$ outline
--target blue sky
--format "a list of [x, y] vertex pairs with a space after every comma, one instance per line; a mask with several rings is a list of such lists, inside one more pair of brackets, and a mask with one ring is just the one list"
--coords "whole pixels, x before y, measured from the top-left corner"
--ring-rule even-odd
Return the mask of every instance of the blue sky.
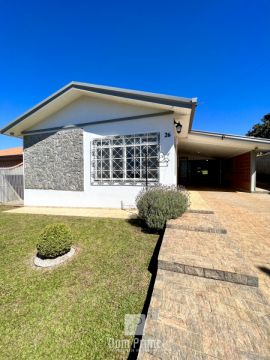
[[[0, 128], [4, 125], [67, 83], [73, 80], [189, 97], [198, 97], [199, 101], [194, 123], [194, 129], [243, 134], [266, 113], [270, 112], [270, 28], [269, 24], [270, 0], [246, 1], [231, 0], [215, 1], [204, 0], [174, 1], [140, 1], [55, 1], [1, 1], [0, 24]], [[0, 149], [20, 145], [19, 140], [0, 135]]]

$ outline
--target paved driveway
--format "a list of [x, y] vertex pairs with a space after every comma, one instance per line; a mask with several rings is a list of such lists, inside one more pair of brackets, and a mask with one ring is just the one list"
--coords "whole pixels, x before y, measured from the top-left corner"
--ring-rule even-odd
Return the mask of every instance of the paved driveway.
[[259, 288], [270, 301], [270, 194], [253, 194], [238, 192], [214, 191], [198, 191], [202, 197], [215, 212], [220, 221], [227, 230], [229, 235], [240, 245], [244, 254], [250, 261], [259, 278]]
[[[138, 360], [168, 360], [175, 359], [210, 360], [214, 359], [231, 360], [263, 360], [270, 359], [270, 276], [269, 250], [270, 234], [270, 194], [250, 194], [238, 192], [206, 191], [194, 192], [191, 201], [191, 211], [179, 218], [168, 222], [158, 257], [158, 269], [145, 327], [144, 340], [153, 340], [152, 347], [148, 348], [141, 347]], [[198, 213], [197, 208], [205, 203], [215, 214]], [[250, 276], [259, 280], [259, 288], [247, 280]]]

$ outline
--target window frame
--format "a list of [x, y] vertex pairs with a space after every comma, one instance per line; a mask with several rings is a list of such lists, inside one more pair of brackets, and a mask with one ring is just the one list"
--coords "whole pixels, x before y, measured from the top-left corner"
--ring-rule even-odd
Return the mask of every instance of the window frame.
[[[146, 167], [145, 160], [146, 154], [150, 153], [147, 157], [148, 161], [147, 162], [148, 175], [147, 182], [149, 186], [158, 184], [160, 179], [160, 168], [159, 164], [160, 154], [160, 132], [152, 132], [148, 133], [121, 135], [100, 137], [91, 139], [90, 152], [90, 181], [91, 185], [98, 186], [119, 185], [144, 186], [146, 183], [145, 171]], [[122, 167], [117, 170], [113, 167], [118, 165], [115, 159], [120, 161], [122, 161]], [[123, 177], [121, 178], [112, 176], [118, 172], [116, 171], [123, 172]], [[133, 149], [133, 155], [127, 156], [127, 152]], [[117, 155], [117, 149], [122, 149], [122, 151], [118, 152], [119, 158], [112, 155]], [[103, 158], [103, 152], [109, 154], [107, 158]], [[104, 178], [103, 175], [108, 171], [108, 178]], [[132, 164], [133, 161], [134, 165], [129, 168], [128, 163]], [[149, 162], [156, 166], [149, 167]], [[105, 163], [108, 170], [103, 169]], [[139, 163], [139, 168], [135, 165]], [[128, 175], [133, 175], [133, 177], [128, 177]], [[154, 155], [151, 157], [151, 151]]]

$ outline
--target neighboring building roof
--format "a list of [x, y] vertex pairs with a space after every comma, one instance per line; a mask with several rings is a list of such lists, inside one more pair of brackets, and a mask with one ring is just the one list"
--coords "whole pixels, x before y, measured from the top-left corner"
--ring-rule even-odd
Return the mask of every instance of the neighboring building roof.
[[[197, 103], [197, 98], [187, 98], [147, 92], [105, 86], [76, 82], [71, 82], [35, 106], [0, 130], [0, 133], [5, 134], [9, 130], [34, 114], [47, 106], [58, 98], [65, 96], [69, 99], [73, 97], [68, 97], [68, 93], [74, 92], [78, 91], [110, 96], [130, 100], [143, 102], [163, 106], [170, 107], [171, 109], [176, 108], [188, 108], [194, 110]], [[14, 135], [10, 131], [8, 135]]]
[[23, 148], [21, 147], [14, 147], [16, 148], [11, 148], [0, 150], [0, 157], [9, 156], [15, 156], [22, 155], [23, 153]]

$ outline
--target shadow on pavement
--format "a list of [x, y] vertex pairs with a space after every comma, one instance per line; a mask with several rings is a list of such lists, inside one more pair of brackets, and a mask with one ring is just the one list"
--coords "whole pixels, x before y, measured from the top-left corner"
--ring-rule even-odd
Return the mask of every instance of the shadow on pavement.
[[270, 269], [264, 266], [257, 266], [258, 269], [267, 275], [270, 276]]
[[[144, 304], [141, 314], [147, 315], [148, 310], [150, 303], [155, 282], [157, 271], [158, 265], [157, 267], [158, 257], [159, 253], [164, 233], [165, 228], [160, 234], [159, 238], [156, 244], [153, 254], [149, 263], [148, 270], [152, 275], [151, 278], [148, 290]], [[128, 358], [128, 360], [136, 360], [138, 355], [140, 344], [142, 337], [142, 335], [135, 335], [133, 342], [131, 346], [130, 351]], [[142, 231], [148, 231], [144, 228], [142, 228]], [[137, 225], [138, 227], [138, 223], [137, 221]]]

